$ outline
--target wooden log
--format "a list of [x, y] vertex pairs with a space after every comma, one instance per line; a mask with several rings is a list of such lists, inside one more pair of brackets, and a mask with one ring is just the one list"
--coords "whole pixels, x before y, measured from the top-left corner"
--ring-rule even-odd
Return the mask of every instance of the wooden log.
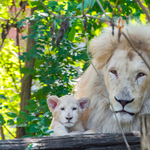
[[[121, 134], [90, 134], [86, 135], [82, 134], [80, 135], [71, 135], [55, 137], [51, 137], [33, 138], [22, 138], [10, 140], [1, 140], [0, 143], [0, 150], [24, 150], [31, 144], [36, 147], [32, 148], [34, 149], [51, 150], [127, 150], [127, 149]], [[127, 135], [126, 133], [126, 137], [132, 150], [140, 150], [140, 139], [139, 135], [136, 135], [132, 133], [128, 133]]]
[[141, 149], [144, 150], [150, 150], [150, 114], [145, 114], [141, 115]]

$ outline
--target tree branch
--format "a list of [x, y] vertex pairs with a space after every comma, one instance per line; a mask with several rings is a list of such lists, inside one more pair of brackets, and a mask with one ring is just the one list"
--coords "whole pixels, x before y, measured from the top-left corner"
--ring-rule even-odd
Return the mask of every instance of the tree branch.
[[[102, 19], [95, 16], [87, 15], [86, 16], [87, 18], [91, 18], [101, 20], [99, 21], [109, 22], [116, 27], [116, 25], [114, 24], [112, 19], [109, 19], [109, 18], [106, 13], [103, 7], [99, 1], [100, 0], [97, 0], [97, 2], [99, 6], [104, 14], [106, 18], [107, 19]], [[135, 51], [136, 52], [140, 55], [138, 56], [141, 56], [142, 60], [145, 62], [146, 66], [150, 69], [150, 67], [146, 61], [143, 57], [134, 46], [129, 39], [125, 34], [123, 31], [122, 33], [127, 40], [130, 44], [131, 46]], [[50, 15], [54, 15], [56, 17], [61, 18], [65, 18], [65, 16], [61, 15], [54, 14], [52, 11], [50, 11], [42, 1], [43, 0], [40, 0], [40, 1], [44, 8], [48, 11]], [[82, 14], [82, 15], [70, 17], [73, 18], [82, 18], [84, 17], [84, 13], [82, 12]], [[84, 2], [82, 0], [82, 11], [83, 11], [84, 6], [83, 8], [83, 6]], [[144, 14], [146, 12], [144, 12], [146, 8], [143, 6], [144, 8], [144, 10], [142, 9], [143, 10]], [[91, 0], [91, 3], [88, 9], [90, 9], [92, 2]], [[142, 3], [138, 0], [135, 0], [138, 2], [139, 1], [141, 5]], [[147, 13], [148, 13], [148, 12], [146, 9]], [[149, 14], [148, 16], [150, 17]], [[117, 5], [117, 2], [116, 3]], [[142, 8], [142, 5], [141, 7]]]
[[[21, 62], [19, 57], [20, 57], [20, 49], [19, 36], [19, 32], [17, 27], [17, 32], [16, 30], [17, 34], [16, 39], [19, 53], [18, 53], [19, 55], [18, 60], [19, 60], [19, 64], [20, 72], [22, 67], [21, 66]], [[20, 74], [20, 78], [22, 79], [22, 74]]]
[[[123, 31], [122, 33], [133, 49], [134, 51], [138, 53], [138, 54], [142, 59], [145, 63], [149, 70], [150, 70], [150, 66], [149, 65], [141, 54], [132, 43]], [[116, 27], [118, 27], [111, 21], [113, 20], [111, 20], [107, 17], [106, 13], [101, 4], [99, 1], [100, 0], [97, 0], [97, 2], [105, 15], [105, 17], [108, 19], [106, 21], [110, 22], [110, 23]], [[140, 0], [135, 0], [138, 1]]]
[[4, 127], [9, 133], [12, 137], [16, 138], [9, 130], [5, 125], [3, 125]]
[[[99, 20], [105, 22], [109, 22], [116, 27], [116, 25], [114, 24], [112, 19], [109, 19], [109, 18], [106, 13], [103, 7], [99, 1], [100, 0], [97, 0], [97, 2], [99, 6], [104, 14], [106, 18], [107, 19], [102, 19], [95, 16], [87, 15], [85, 16], [88, 18], [98, 19]], [[136, 51], [145, 63], [148, 68], [150, 69], [150, 67], [144, 58], [138, 51], [134, 46], [129, 39], [125, 34], [123, 31], [122, 33], [127, 40], [130, 44], [131, 46], [135, 51], [135, 53]], [[44, 8], [48, 11], [50, 15], [54, 15], [56, 17], [61, 18], [65, 18], [65, 16], [61, 15], [54, 14], [52, 11], [50, 11], [42, 1], [43, 0], [40, 0], [40, 1]], [[82, 12], [82, 14], [83, 15], [74, 16], [70, 18], [82, 18], [84, 17], [84, 13]], [[141, 7], [143, 6], [144, 8], [143, 13], [146, 9], [147, 12], [148, 14], [148, 12], [145, 7], [143, 5], [141, 6], [139, 7], [143, 8]], [[82, 11], [84, 10], [83, 8], [84, 8], [83, 6], [84, 2], [82, 1]], [[90, 9], [92, 2], [91, 0], [90, 7], [89, 5], [88, 10]], [[138, 1], [141, 3], [139, 4], [143, 4], [140, 2], [140, 0], [136, 0], [138, 3]], [[118, 0], [116, 3], [117, 5]], [[87, 12], [86, 10], [85, 15]], [[149, 14], [148, 16], [150, 17]]]
[[142, 55], [132, 43], [123, 31], [122, 33], [131, 46], [136, 53], [138, 53], [138, 54], [142, 59], [150, 71], [150, 66], [149, 65]]
[[84, 14], [86, 14], [89, 10], [91, 7], [93, 0], [91, 0], [91, 2], [89, 6], [85, 12]]
[[103, 7], [99, 1], [100, 0], [97, 0], [97, 2], [102, 11], [107, 19], [108, 20], [110, 20], [107, 15]]
[[142, 8], [142, 10], [146, 15], [149, 22], [150, 22], [150, 17], [149, 13], [147, 9], [142, 3], [140, 0], [135, 0], [138, 5]]
[[[66, 18], [66, 16], [56, 14], [49, 10], [46, 5], [41, 1], [43, 0], [40, 0], [40, 2], [44, 8], [48, 11], [49, 14], [61, 19]], [[106, 20], [96, 17], [97, 16], [86, 15], [86, 17], [96, 19], [103, 21], [107, 21]], [[84, 17], [83, 14], [81, 15], [69, 17], [72, 18], [83, 18]], [[92, 0], [88, 8], [85, 12], [84, 14], [86, 14], [90, 8], [93, 1], [94, 0]]]
[[[129, 39], [124, 32], [122, 33], [127, 40], [135, 51], [137, 52], [135, 53], [139, 53], [138, 54], [142, 59], [150, 71], [150, 66], [149, 65], [146, 61], [142, 55], [136, 48]], [[129, 33], [128, 32], [128, 34], [129, 34]]]
[[17, 93], [20, 93], [17, 87], [15, 81], [15, 77], [14, 79], [13, 74], [10, 73], [9, 68], [5, 67], [5, 68], [7, 72], [10, 76], [11, 77], [14, 84], [14, 86], [16, 90]]
[[64, 17], [64, 16], [56, 14], [49, 10], [46, 6], [42, 1], [43, 0], [40, 0], [40, 2], [44, 8], [48, 11], [49, 14], [61, 19], [65, 18]]
[[115, 6], [112, 13], [112, 19], [114, 14], [115, 13], [115, 9], [117, 6], [118, 0], [116, 0]]
[[[24, 2], [21, 8], [15, 17], [16, 18], [11, 19], [13, 20], [13, 24], [12, 22], [8, 27], [7, 32], [2, 40], [2, 44], [0, 46], [0, 52], [2, 48], [5, 40], [12, 26], [13, 27], [14, 27], [14, 23], [17, 19], [22, 10], [22, 9], [25, 5], [25, 4]], [[10, 20], [5, 20], [8, 21]], [[4, 26], [3, 29], [4, 31]]]

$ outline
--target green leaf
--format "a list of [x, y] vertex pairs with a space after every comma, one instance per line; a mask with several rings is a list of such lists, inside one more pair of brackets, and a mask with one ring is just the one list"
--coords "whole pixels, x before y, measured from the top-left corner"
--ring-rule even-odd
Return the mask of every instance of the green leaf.
[[43, 117], [45, 117], [49, 116], [49, 111], [45, 113], [44, 112]]
[[[89, 6], [91, 2], [91, 0], [85, 0], [84, 3], [84, 9], [87, 8], [88, 4]], [[81, 10], [82, 13], [82, 3], [80, 3], [76, 8]], [[93, 7], [93, 6], [95, 2], [95, 0], [93, 0], [91, 7]]]
[[47, 134], [54, 133], [54, 131], [50, 129], [49, 129], [44, 132], [42, 133]]
[[21, 123], [22, 121], [23, 123], [23, 118], [21, 117], [17, 117], [17, 124]]
[[7, 109], [8, 107], [8, 105], [3, 106]]
[[39, 5], [40, 3], [40, 1], [38, 0], [33, 0], [29, 2], [32, 4], [30, 5], [34, 6], [34, 7]]
[[0, 94], [0, 99], [8, 100], [7, 99], [3, 94]]
[[32, 121], [39, 120], [35, 117], [37, 116], [27, 116], [26, 121], [29, 122], [27, 121]]
[[[85, 0], [84, 4], [87, 9], [87, 6], [91, 4], [91, 8], [92, 8], [95, 2], [95, 0], [91, 1], [93, 0]], [[92, 5], [91, 3], [92, 1]]]
[[29, 74], [32, 75], [36, 73], [36, 70], [31, 68], [29, 70]]
[[41, 130], [37, 128], [39, 127], [31, 127], [30, 129], [30, 133], [40, 132], [39, 131]]
[[43, 117], [41, 121], [40, 120], [38, 125], [40, 126], [44, 126], [46, 123], [46, 121]]
[[58, 6], [58, 3], [56, 1], [49, 1], [48, 5], [47, 6], [51, 8], [55, 8], [53, 7]]
[[24, 74], [28, 72], [28, 68], [26, 67], [22, 68], [20, 69], [22, 70], [20, 70], [22, 74]]
[[[24, 63], [25, 59], [24, 55], [20, 55], [19, 57], [20, 61], [21, 59]], [[21, 69], [22, 69], [22, 68], [21, 67]]]
[[21, 27], [26, 25], [25, 21], [27, 20], [23, 19], [18, 22], [17, 23], [17, 28]]
[[8, 121], [7, 119], [7, 124], [10, 125], [14, 125], [14, 120], [13, 119], [9, 119]]
[[2, 126], [5, 122], [4, 118], [3, 117], [1, 113], [0, 116], [0, 126]]
[[28, 126], [27, 123], [21, 123], [16, 125], [18, 126], [16, 127], [27, 127]]
[[31, 99], [26, 101], [32, 105], [33, 104], [37, 105], [35, 104], [37, 103], [36, 100]]
[[22, 116], [26, 116], [26, 113], [24, 111], [20, 111], [19, 114]]
[[27, 38], [29, 36], [27, 35], [23, 36], [22, 37], [23, 40]]
[[38, 144], [36, 143], [32, 143], [24, 150], [32, 150], [34, 148], [38, 146]]
[[37, 109], [37, 105], [35, 104], [31, 104], [33, 105], [28, 105], [24, 108], [27, 110], [32, 111], [30, 110], [35, 110], [36, 107]]
[[12, 118], [18, 117], [16, 116], [18, 115], [12, 112], [7, 112], [6, 115]]
[[40, 130], [36, 124], [30, 124], [29, 127], [29, 132], [32, 133], [39, 132]]
[[74, 26], [73, 26], [69, 33], [68, 37], [70, 41], [72, 41], [74, 37], [76, 31]]

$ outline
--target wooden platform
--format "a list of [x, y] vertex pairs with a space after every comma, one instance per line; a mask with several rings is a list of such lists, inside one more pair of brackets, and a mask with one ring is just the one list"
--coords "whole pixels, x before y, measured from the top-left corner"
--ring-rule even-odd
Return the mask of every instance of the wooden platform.
[[[1, 140], [0, 143], [0, 150], [26, 150], [32, 147], [35, 147], [31, 149], [51, 150], [127, 150], [121, 134], [90, 134], [86, 135], [77, 135], [53, 137], [32, 138], [24, 138], [9, 140]], [[139, 134], [127, 133], [126, 136], [128, 142], [131, 148], [131, 150], [140, 150], [140, 136]]]

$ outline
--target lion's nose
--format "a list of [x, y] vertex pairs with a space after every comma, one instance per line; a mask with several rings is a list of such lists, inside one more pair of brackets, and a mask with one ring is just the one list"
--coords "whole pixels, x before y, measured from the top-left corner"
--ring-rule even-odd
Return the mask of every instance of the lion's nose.
[[69, 122], [73, 117], [66, 117], [66, 118]]
[[123, 107], [129, 103], [133, 102], [134, 98], [131, 100], [123, 100], [117, 99], [115, 96], [115, 100], [120, 103]]

